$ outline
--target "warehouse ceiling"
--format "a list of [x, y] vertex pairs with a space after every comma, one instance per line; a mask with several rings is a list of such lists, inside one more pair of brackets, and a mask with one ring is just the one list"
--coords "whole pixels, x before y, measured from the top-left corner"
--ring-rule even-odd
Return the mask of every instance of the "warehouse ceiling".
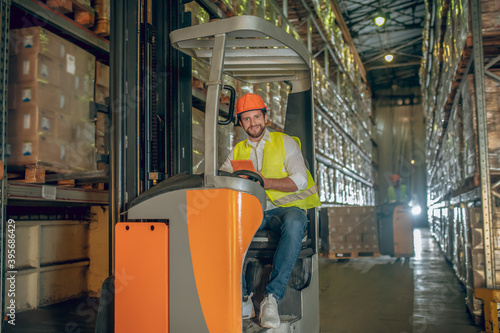
[[[374, 96], [380, 91], [391, 88], [394, 92], [402, 88], [419, 86], [419, 71], [422, 54], [422, 30], [424, 25], [425, 5], [424, 0], [336, 0], [339, 6], [356, 48], [367, 73], [367, 80]], [[381, 14], [386, 17], [386, 23], [382, 26], [375, 25], [374, 18]], [[385, 61], [384, 56], [389, 53], [395, 57], [390, 63]]]

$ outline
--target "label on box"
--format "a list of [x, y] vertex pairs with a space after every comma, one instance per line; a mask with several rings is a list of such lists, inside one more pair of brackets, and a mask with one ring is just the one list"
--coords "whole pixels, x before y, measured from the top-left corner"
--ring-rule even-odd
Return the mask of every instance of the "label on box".
[[32, 99], [32, 92], [31, 88], [26, 88], [22, 90], [22, 102], [30, 102]]
[[87, 96], [89, 94], [90, 90], [90, 79], [87, 77], [85, 77], [84, 80], [84, 92]]
[[63, 109], [64, 109], [65, 103], [65, 98], [64, 94], [60, 94], [60, 108]]
[[61, 150], [60, 159], [63, 160], [65, 159], [65, 146], [63, 145], [61, 145]]
[[76, 76], [75, 79], [75, 89], [79, 89], [79, 76]]
[[41, 122], [41, 126], [43, 130], [50, 130], [50, 120], [46, 117], [42, 117]]
[[62, 44], [60, 46], [60, 57], [63, 58], [64, 58], [65, 54], [65, 46], [66, 45]]
[[42, 197], [49, 200], [54, 200], [56, 199], [57, 189], [55, 186], [51, 186], [43, 185], [42, 188]]
[[66, 57], [66, 71], [71, 74], [74, 75], [76, 71], [76, 67], [75, 58], [73, 55], [67, 54]]
[[28, 156], [32, 155], [32, 142], [24, 142], [22, 146], [22, 155], [24, 156]]
[[49, 68], [46, 64], [42, 64], [41, 67], [41, 76], [44, 77], [49, 77]]
[[30, 69], [30, 63], [28, 59], [27, 59], [23, 61], [23, 75], [29, 75]]
[[24, 117], [23, 125], [23, 129], [29, 129], [30, 127], [30, 114], [25, 114]]
[[6, 157], [10, 157], [11, 155], [11, 146], [10, 144], [6, 144]]
[[23, 42], [24, 48], [32, 48], [34, 44], [34, 36], [31, 34], [27, 35], [26, 35]]

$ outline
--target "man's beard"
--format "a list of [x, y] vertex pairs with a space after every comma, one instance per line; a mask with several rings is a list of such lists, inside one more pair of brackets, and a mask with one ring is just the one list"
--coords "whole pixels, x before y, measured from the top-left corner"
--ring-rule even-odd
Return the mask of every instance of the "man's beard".
[[259, 124], [259, 127], [261, 127], [257, 134], [251, 134], [250, 131], [250, 127], [247, 132], [246, 130], [247, 135], [253, 138], [257, 138], [261, 137], [261, 136], [265, 130], [265, 126], [262, 126], [262, 128]]

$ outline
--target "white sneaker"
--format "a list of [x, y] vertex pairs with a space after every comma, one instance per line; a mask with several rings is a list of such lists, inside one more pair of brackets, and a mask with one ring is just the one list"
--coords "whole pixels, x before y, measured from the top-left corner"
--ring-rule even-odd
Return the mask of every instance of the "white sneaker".
[[250, 319], [255, 317], [255, 311], [252, 299], [253, 293], [250, 293], [250, 295], [246, 297], [246, 300], [243, 300], [242, 303], [242, 319]]
[[278, 304], [276, 298], [272, 294], [268, 294], [263, 300], [260, 305], [260, 312], [259, 316], [260, 322], [260, 326], [266, 328], [280, 328], [280, 319], [278, 309]]

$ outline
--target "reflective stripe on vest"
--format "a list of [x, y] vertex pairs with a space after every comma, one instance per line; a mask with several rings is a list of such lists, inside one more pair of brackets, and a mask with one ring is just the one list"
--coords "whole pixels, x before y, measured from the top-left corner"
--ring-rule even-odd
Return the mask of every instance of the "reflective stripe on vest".
[[[307, 188], [297, 193], [293, 192], [284, 192], [271, 189], [266, 190], [268, 197], [276, 206], [285, 207], [295, 206], [304, 209], [309, 209], [321, 205], [315, 184], [309, 170], [307, 170]], [[282, 171], [284, 167], [285, 153], [283, 138], [285, 134], [278, 132], [270, 132], [271, 141], [265, 141], [265, 145], [263, 157], [261, 174], [266, 178], [280, 179], [288, 177], [288, 173]], [[251, 146], [246, 144], [246, 140], [240, 142], [235, 146], [233, 159], [249, 159], [251, 150]], [[300, 148], [300, 140], [295, 137], [291, 137], [296, 140]]]

